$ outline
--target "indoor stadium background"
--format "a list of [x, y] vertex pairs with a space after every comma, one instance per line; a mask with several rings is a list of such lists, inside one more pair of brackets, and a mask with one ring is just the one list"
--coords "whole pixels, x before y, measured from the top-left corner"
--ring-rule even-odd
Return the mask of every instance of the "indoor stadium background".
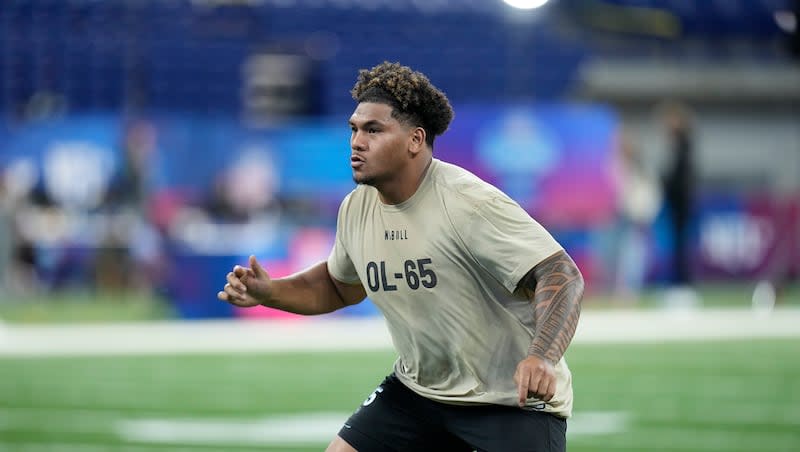
[[[339, 200], [353, 188], [348, 162], [350, 91], [360, 69], [395, 60], [423, 72], [447, 94], [456, 111], [450, 130], [436, 142], [435, 157], [461, 165], [507, 192], [555, 235], [577, 262], [588, 282], [581, 325], [567, 356], [574, 375], [575, 415], [569, 426], [570, 451], [800, 451], [800, 77], [797, 0], [551, 0], [539, 8], [521, 9], [493, 0], [0, 0], [0, 451], [321, 451], [341, 424], [389, 371], [394, 356], [381, 319], [369, 301], [330, 315], [308, 319], [264, 309], [236, 310], [215, 299], [230, 268], [254, 253], [274, 277], [289, 274], [328, 256]], [[620, 171], [625, 150], [633, 150], [656, 188], [671, 164], [668, 113], [681, 112], [690, 124], [696, 187], [689, 227], [689, 280], [676, 283], [669, 206], [659, 189], [634, 198]], [[624, 213], [632, 201], [638, 208], [636, 235]]]

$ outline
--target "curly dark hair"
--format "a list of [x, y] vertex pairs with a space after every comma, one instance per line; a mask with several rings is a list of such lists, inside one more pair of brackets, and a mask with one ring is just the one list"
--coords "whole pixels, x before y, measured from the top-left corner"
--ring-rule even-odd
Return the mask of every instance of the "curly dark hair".
[[445, 94], [434, 86], [425, 75], [399, 63], [384, 62], [368, 70], [364, 69], [359, 71], [358, 80], [350, 93], [357, 102], [370, 102], [383, 103], [393, 107], [392, 116], [402, 122], [423, 128], [426, 132], [426, 142], [432, 146], [435, 137], [440, 135], [446, 131], [454, 115], [453, 110]]

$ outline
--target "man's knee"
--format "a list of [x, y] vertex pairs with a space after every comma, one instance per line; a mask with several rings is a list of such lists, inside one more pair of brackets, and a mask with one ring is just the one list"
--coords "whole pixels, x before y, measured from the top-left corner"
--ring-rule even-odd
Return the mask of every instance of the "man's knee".
[[337, 435], [332, 441], [327, 448], [325, 452], [356, 452], [358, 451], [354, 448], [339, 436]]

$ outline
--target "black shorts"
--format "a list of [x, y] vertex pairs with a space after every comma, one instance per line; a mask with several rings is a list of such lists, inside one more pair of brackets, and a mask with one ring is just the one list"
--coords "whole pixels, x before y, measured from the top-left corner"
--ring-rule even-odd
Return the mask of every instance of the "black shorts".
[[548, 413], [526, 410], [515, 407], [495, 405], [470, 405], [466, 406], [445, 404], [422, 397], [405, 386], [393, 373], [385, 379], [346, 422], [339, 432], [339, 436], [360, 452], [425, 452], [470, 452], [474, 451], [497, 452], [562, 452], [566, 450], [566, 420]]

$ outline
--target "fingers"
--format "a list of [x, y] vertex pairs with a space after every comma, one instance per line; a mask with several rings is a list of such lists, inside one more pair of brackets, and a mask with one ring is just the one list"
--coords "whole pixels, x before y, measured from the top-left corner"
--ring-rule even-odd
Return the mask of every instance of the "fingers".
[[240, 306], [250, 306], [252, 301], [247, 294], [248, 292], [247, 284], [250, 284], [247, 278], [257, 278], [256, 271], [265, 276], [267, 275], [263, 268], [255, 260], [254, 256], [251, 256], [251, 264], [255, 262], [255, 270], [244, 266], [236, 265], [226, 276], [227, 282], [221, 291], [217, 292], [217, 298], [224, 301]]
[[546, 402], [549, 402], [554, 396], [557, 384], [557, 380], [554, 375], [547, 373], [535, 373], [531, 378], [530, 386], [529, 384], [530, 393], [537, 398]]
[[556, 378], [547, 379], [547, 383], [545, 388], [543, 388], [541, 394], [540, 398], [548, 403], [554, 397], [556, 388]]
[[518, 395], [518, 403], [520, 407], [524, 406], [528, 396], [530, 375], [528, 371], [521, 371], [517, 377]]
[[220, 300], [235, 304], [240, 301], [244, 301], [244, 297], [237, 291], [230, 286], [230, 284], [226, 284], [223, 289], [224, 290], [217, 293], [217, 298]]
[[237, 265], [235, 265], [232, 272], [236, 277], [241, 278], [245, 276], [254, 276], [254, 272], [251, 269]]
[[543, 380], [546, 380], [539, 369], [535, 369], [532, 373], [528, 387], [529, 393], [538, 398], [541, 398], [541, 393], [539, 392], [540, 384], [543, 383]]
[[554, 371], [551, 366], [543, 362], [537, 358], [528, 358], [519, 364], [514, 375], [514, 380], [517, 386], [518, 392], [518, 402], [521, 407], [524, 407], [528, 397], [533, 396], [540, 400], [547, 402], [551, 401], [555, 394], [557, 386], [557, 379]]
[[228, 273], [226, 277], [227, 281], [222, 291], [218, 292], [217, 297], [221, 300], [234, 303], [244, 300], [247, 290], [245, 285], [235, 273], [242, 273], [235, 268], [234, 271]]
[[240, 280], [241, 276], [236, 276], [236, 268], [234, 271], [227, 273], [227, 281], [230, 286], [239, 292], [243, 295], [247, 290], [247, 286]]
[[244, 301], [245, 295], [234, 288], [230, 284], [226, 284], [221, 292], [218, 292], [217, 296], [220, 299], [234, 304], [238, 302]]
[[264, 269], [260, 264], [254, 255], [249, 256], [249, 263], [253, 273], [258, 277], [267, 276], [267, 272]]
[[538, 382], [534, 383], [532, 378], [530, 389], [532, 395], [539, 399], [544, 401], [548, 401], [552, 399], [555, 385], [555, 379], [545, 375], [538, 379]]

